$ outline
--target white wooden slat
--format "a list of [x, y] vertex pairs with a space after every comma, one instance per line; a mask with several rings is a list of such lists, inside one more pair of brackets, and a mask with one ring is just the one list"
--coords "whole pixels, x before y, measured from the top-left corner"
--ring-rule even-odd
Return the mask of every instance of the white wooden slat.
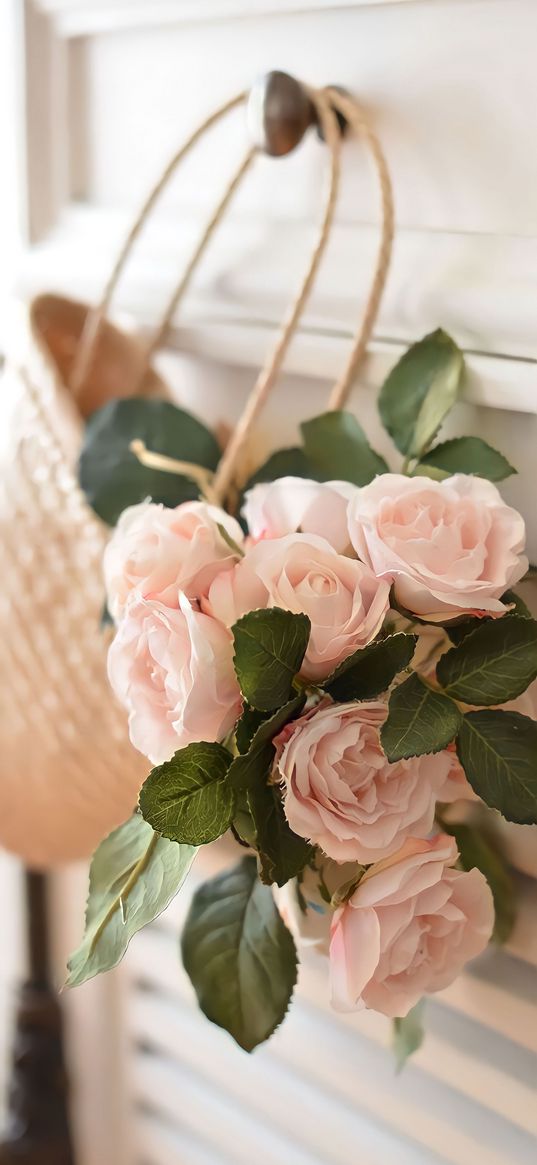
[[[391, 270], [374, 335], [402, 345], [442, 324], [468, 352], [495, 354], [529, 361], [537, 359], [535, 327], [534, 274], [537, 264], [537, 239], [404, 229], [401, 225], [397, 233]], [[196, 277], [195, 286], [178, 313], [177, 322], [198, 329], [219, 325], [270, 328], [279, 322], [294, 288], [298, 285], [312, 241], [318, 206], [297, 220], [282, 214], [275, 220], [260, 211], [232, 211], [219, 228]], [[112, 262], [136, 213], [92, 206], [89, 202], [71, 205], [53, 232], [27, 254], [18, 276], [21, 292], [29, 293], [45, 286], [92, 300], [99, 298]], [[366, 297], [378, 246], [378, 228], [339, 220], [334, 226], [326, 256], [302, 320], [302, 332], [334, 341], [331, 358], [325, 354], [322, 368], [295, 356], [292, 371], [319, 377], [334, 375], [334, 362], [340, 363]], [[147, 228], [118, 290], [116, 303], [148, 326], [159, 314], [218, 195], [214, 188], [206, 206], [192, 207], [183, 195], [176, 211], [161, 210]], [[241, 344], [235, 343], [235, 360], [256, 363], [271, 337], [258, 337], [255, 353], [241, 355]], [[275, 169], [264, 169], [261, 186], [268, 193], [285, 182]], [[223, 186], [230, 165], [227, 161], [217, 187]], [[512, 407], [517, 407], [515, 368], [513, 398]], [[226, 362], [225, 330], [220, 338]], [[504, 407], [509, 407], [509, 396], [503, 396]], [[213, 347], [220, 336], [214, 331]]]
[[242, 1104], [215, 1090], [208, 1091], [206, 1081], [196, 1075], [188, 1065], [160, 1056], [139, 1051], [133, 1058], [133, 1074], [134, 1095], [156, 1112], [161, 1112], [170, 1119], [197, 1135], [203, 1132], [207, 1143], [230, 1156], [235, 1165], [251, 1165], [262, 1147], [263, 1165], [308, 1165], [326, 1165], [318, 1155], [309, 1153], [297, 1143], [282, 1135], [269, 1125], [261, 1122]]
[[136, 1113], [136, 1139], [137, 1153], [143, 1165], [234, 1165], [233, 1160], [208, 1146], [183, 1128], [178, 1128], [176, 1124], [168, 1124], [162, 1117], [143, 1110]]
[[[402, 1077], [397, 1078], [385, 1053], [337, 1024], [326, 1022], [315, 1009], [298, 1005], [273, 1039], [269, 1049], [256, 1053], [255, 1061], [272, 1059], [294, 1070], [297, 1076], [313, 1090], [309, 1111], [315, 1112], [315, 1132], [321, 1126], [334, 1101], [346, 1101], [362, 1119], [376, 1119], [380, 1127], [400, 1138], [399, 1144], [411, 1153], [411, 1143], [415, 1139], [414, 1161], [420, 1162], [425, 1148], [427, 1165], [433, 1165], [438, 1158], [453, 1165], [468, 1165], [472, 1161], [486, 1161], [487, 1165], [512, 1165], [511, 1151], [515, 1148], [517, 1165], [530, 1165], [533, 1161], [534, 1141], [495, 1115], [447, 1089], [432, 1089], [428, 1079], [415, 1068], [408, 1068]], [[175, 1053], [189, 1061], [194, 1042], [201, 1059], [207, 1096], [212, 1096], [214, 1083], [226, 1089], [232, 1076], [245, 1104], [252, 1103], [248, 1085], [252, 1066], [246, 1066], [247, 1083], [238, 1078], [239, 1062], [233, 1072], [222, 1060], [225, 1035], [202, 1028], [204, 1020], [194, 1014], [194, 1030], [192, 1035], [183, 1015], [178, 1027], [175, 1045], [187, 1050]], [[149, 1037], [158, 1045], [160, 1039], [167, 1041], [172, 1015], [165, 1012], [160, 1019], [153, 1017]], [[271, 1092], [271, 1080], [264, 1075], [263, 1095], [278, 1121], [282, 1119], [277, 1095]], [[339, 1147], [345, 1161], [349, 1142], [343, 1139]], [[288, 1107], [293, 1109], [294, 1093], [290, 1087], [287, 1091]], [[229, 1056], [240, 1055], [228, 1042]], [[342, 1158], [328, 1156], [327, 1165]], [[384, 1152], [379, 1162], [393, 1159]], [[293, 1128], [298, 1132], [300, 1125], [298, 1118]], [[342, 1129], [347, 1130], [348, 1122], [343, 1121]]]
[[[537, 1058], [531, 1061], [529, 1068], [534, 1078], [525, 1081], [512, 1074], [498, 1058], [505, 1049], [493, 1040], [488, 1026], [480, 1028], [477, 1050], [468, 1051], [459, 1029], [457, 1034], [461, 1042], [455, 1043], [447, 1036], [439, 1037], [434, 1028], [434, 1015], [445, 1014], [442, 1000], [432, 1000], [428, 1001], [425, 1022], [426, 1036], [423, 1046], [413, 1057], [412, 1068], [422, 1069], [452, 1090], [464, 1091], [465, 1096], [514, 1124], [532, 1137], [537, 1138], [537, 1107], [533, 1104], [537, 1079]], [[335, 1020], [326, 995], [325, 970], [317, 974], [306, 964], [301, 977], [300, 996]], [[373, 1012], [346, 1023], [385, 1048], [389, 1037], [389, 1024]], [[522, 1066], [527, 1069], [530, 1056], [519, 1056]], [[448, 1023], [443, 1023], [444, 1028], [448, 1029]], [[531, 1016], [526, 1019], [531, 1024]]]
[[[132, 1014], [131, 1029], [133, 1036], [150, 1047], [188, 1065], [204, 1079], [208, 1090], [216, 1087], [248, 1107], [249, 1111], [272, 1124], [292, 1139], [299, 1135], [303, 1144], [322, 1159], [324, 1165], [348, 1165], [348, 1144], [360, 1143], [362, 1165], [381, 1165], [396, 1154], [401, 1165], [433, 1165], [417, 1149], [395, 1139], [388, 1131], [371, 1124], [362, 1113], [339, 1100], [336, 1088], [324, 1093], [322, 1107], [318, 1102], [318, 1097], [307, 1076], [290, 1071], [277, 1054], [265, 1047], [248, 1060], [225, 1035], [202, 1021], [190, 1000], [166, 997], [147, 991], [139, 994]], [[313, 1109], [316, 1113], [315, 1122], [310, 1121]]]
[[[401, 1136], [413, 1137], [430, 1150], [442, 1155], [453, 1165], [468, 1165], [473, 1161], [482, 1161], [489, 1165], [510, 1165], [514, 1158], [519, 1165], [533, 1165], [535, 1141], [510, 1123], [501, 1120], [489, 1109], [473, 1103], [470, 1095], [438, 1085], [410, 1064], [402, 1075], [396, 1077], [385, 1051], [366, 1041], [361, 1046], [353, 1034], [331, 1020], [319, 1019], [317, 1012], [297, 1008], [292, 1027], [283, 1025], [278, 1034], [278, 1052], [299, 1071], [310, 1073], [323, 1091], [337, 1082], [338, 1090], [350, 1103], [359, 1104]], [[322, 1049], [317, 1059], [311, 1055], [314, 1047]]]
[[[423, 1047], [414, 1059], [413, 1064], [453, 1090], [461, 1090], [475, 1102], [490, 1109], [537, 1138], [537, 1113], [532, 1104], [533, 1086], [524, 1082], [524, 1073], [529, 1070], [537, 1078], [537, 1061], [511, 1048], [510, 1065], [505, 1069], [506, 1045], [492, 1037], [488, 1027], [483, 1027], [475, 1036], [473, 1049], [467, 1051], [463, 1043], [457, 1046], [449, 1036], [449, 1025], [444, 1022], [444, 1035], [434, 1031], [433, 1017], [443, 1011], [442, 1002], [430, 1001], [428, 1009], [427, 1037]], [[130, 974], [155, 988], [183, 1000], [192, 996], [178, 959], [177, 943], [155, 929], [150, 931], [134, 946], [130, 961]], [[301, 968], [300, 982], [297, 996], [325, 1014], [334, 1025], [343, 1021], [330, 1008], [328, 997], [327, 969], [323, 962], [318, 968], [306, 962]], [[344, 1025], [360, 1039], [367, 1038], [386, 1050], [390, 1037], [390, 1023], [372, 1012], [345, 1018]], [[139, 1007], [144, 1005], [142, 995], [137, 1000], [134, 1023], [138, 1022]], [[532, 1016], [527, 1015], [527, 1025], [531, 1028]], [[152, 974], [148, 968], [158, 968], [158, 973]]]

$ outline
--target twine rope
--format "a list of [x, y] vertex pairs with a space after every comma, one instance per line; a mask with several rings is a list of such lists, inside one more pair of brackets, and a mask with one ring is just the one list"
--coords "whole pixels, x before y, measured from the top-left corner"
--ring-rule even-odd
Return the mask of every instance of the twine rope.
[[[364, 357], [378, 313], [390, 263], [394, 231], [394, 212], [391, 180], [381, 145], [364, 112], [353, 99], [333, 88], [320, 90], [304, 87], [315, 107], [331, 159], [328, 186], [321, 223], [305, 275], [289, 309], [275, 345], [259, 374], [220, 461], [210, 487], [212, 498], [223, 503], [234, 482], [243, 453], [253, 428], [280, 373], [284, 359], [313, 286], [330, 233], [339, 189], [341, 135], [334, 110], [342, 114], [355, 134], [366, 142], [377, 174], [381, 203], [381, 234], [372, 284], [345, 368], [332, 389], [328, 404], [329, 411], [343, 407]], [[164, 188], [180, 163], [208, 129], [228, 113], [246, 100], [247, 94], [243, 92], [220, 106], [199, 126], [172, 159], [150, 193], [128, 235], [105, 288], [101, 302], [88, 316], [74, 361], [71, 386], [75, 396], [81, 390], [92, 362], [102, 321], [107, 313], [116, 287], [127, 260], [142, 228]], [[156, 350], [161, 345], [203, 254], [257, 152], [254, 148], [248, 150], [212, 215], [167, 305], [162, 319], [147, 347], [141, 377]], [[144, 449], [135, 451], [144, 462], [152, 452]], [[200, 467], [192, 465], [190, 471], [195, 478]], [[189, 463], [181, 462], [186, 471]]]
[[305, 276], [291, 305], [275, 346], [260, 373], [247, 399], [245, 407], [233, 432], [215, 473], [213, 489], [217, 499], [222, 502], [234, 480], [235, 473], [255, 422], [266, 402], [278, 376], [290, 343], [313, 286], [319, 265], [330, 234], [339, 187], [341, 136], [336, 118], [326, 94], [309, 88], [308, 92], [316, 107], [327, 145], [331, 155], [331, 164], [324, 212], [316, 243], [313, 249]]
[[307, 275], [295, 300], [271, 357], [253, 388], [217, 469], [213, 485], [217, 498], [222, 502], [231, 486], [253, 426], [263, 407], [278, 376], [287, 350], [312, 287], [331, 227], [339, 182], [339, 156], [340, 136], [333, 110], [341, 112], [357, 136], [362, 137], [368, 146], [377, 174], [381, 200], [381, 234], [373, 280], [358, 329], [344, 370], [332, 389], [328, 404], [329, 411], [338, 410], [345, 404], [359, 368], [365, 357], [369, 340], [376, 320], [390, 265], [394, 233], [394, 210], [391, 178], [379, 139], [370, 125], [363, 110], [349, 97], [334, 89], [316, 90], [309, 88], [308, 92], [316, 107], [326, 142], [334, 157], [336, 151], [338, 171], [334, 186], [330, 186], [325, 216]]
[[[243, 103], [247, 97], [247, 92], [241, 92], [213, 111], [196, 129], [170, 160], [142, 206], [125, 240], [108, 279], [100, 302], [96, 308], [88, 314], [74, 359], [70, 383], [71, 392], [75, 398], [80, 394], [88, 374], [95, 352], [101, 324], [108, 312], [116, 288], [127, 261], [144, 225], [151, 214], [162, 193], [177, 169], [205, 133], [226, 115]], [[236, 180], [232, 180], [233, 193]]]
[[363, 138], [368, 147], [378, 180], [381, 204], [381, 234], [373, 280], [354, 342], [343, 372], [333, 387], [328, 404], [329, 410], [338, 410], [344, 405], [365, 355], [378, 313], [390, 265], [394, 235], [394, 211], [393, 190], [388, 166], [379, 140], [364, 112], [354, 100], [335, 89], [327, 89], [331, 103], [346, 119], [358, 138]]
[[172, 321], [180, 302], [189, 286], [201, 258], [204, 252], [242, 180], [250, 168], [257, 152], [255, 148], [251, 148], [246, 154], [237, 171], [229, 183], [222, 198], [206, 226], [197, 246], [192, 254], [184, 273], [169, 301], [161, 322], [147, 348], [145, 363], [149, 364], [153, 355], [164, 342]]

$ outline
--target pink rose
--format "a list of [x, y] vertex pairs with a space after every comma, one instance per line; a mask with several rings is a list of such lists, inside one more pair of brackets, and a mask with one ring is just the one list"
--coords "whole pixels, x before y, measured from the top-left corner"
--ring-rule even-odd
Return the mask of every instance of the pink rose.
[[452, 838], [439, 834], [430, 841], [408, 840], [398, 853], [369, 869], [347, 903], [336, 910], [332, 921], [330, 951], [330, 966], [333, 1006], [340, 1011], [370, 1008], [391, 1017], [404, 1017], [424, 993], [442, 990], [456, 978], [467, 961], [482, 952], [490, 939], [494, 923], [494, 910], [491, 892], [482, 873], [476, 869], [464, 872], [448, 868], [457, 860], [457, 847]]
[[357, 491], [357, 487], [347, 482], [334, 481], [324, 483], [293, 477], [285, 477], [270, 483], [260, 483], [247, 492], [242, 512], [246, 520], [250, 534], [256, 540], [279, 537], [299, 531], [324, 537], [338, 553], [352, 553], [349, 536], [347, 518], [347, 504]]
[[184, 595], [180, 595], [178, 610], [168, 608], [161, 601], [145, 599], [134, 592], [129, 600], [108, 656], [108, 674], [112, 688], [129, 713], [129, 732], [133, 745], [155, 764], [168, 760], [175, 751], [194, 741], [221, 741], [232, 728], [241, 710], [241, 698], [233, 666], [233, 648], [231, 635], [220, 623], [195, 609]]
[[438, 801], [446, 804], [458, 801], [478, 801], [479, 797], [472, 788], [458, 759], [454, 742], [441, 754], [448, 759], [449, 767], [445, 783], [439, 790], [437, 794]]
[[209, 590], [207, 609], [229, 626], [247, 611], [258, 608], [277, 607], [296, 613], [305, 613], [311, 621], [311, 635], [301, 674], [312, 682], [326, 678], [341, 661], [373, 640], [379, 632], [388, 609], [389, 584], [376, 578], [367, 566], [336, 553], [326, 540], [315, 535], [294, 534], [279, 538], [260, 542], [249, 550], [234, 570], [216, 578]]
[[327, 855], [339, 862], [350, 861], [366, 864], [385, 858], [399, 850], [406, 837], [426, 837], [433, 826], [438, 791], [445, 785], [450, 765], [447, 753], [428, 755], [390, 764], [381, 749], [379, 732], [387, 713], [386, 704], [377, 701], [368, 703], [323, 704], [285, 728], [279, 743], [277, 766], [285, 785], [285, 813], [292, 831], [320, 846]]
[[487, 612], [502, 615], [507, 608], [500, 601], [501, 595], [524, 575], [528, 564], [522, 553], [525, 543], [525, 524], [519, 513], [505, 504], [495, 486], [484, 479], [459, 474], [439, 482], [385, 473], [361, 489], [349, 504], [349, 530], [352, 543], [359, 557], [371, 567], [377, 576], [393, 581], [396, 600], [407, 610], [431, 621], [442, 621], [462, 614]]
[[219, 571], [230, 569], [238, 559], [218, 529], [218, 524], [224, 527], [234, 541], [241, 546], [243, 535], [238, 523], [218, 507], [201, 502], [190, 502], [171, 508], [149, 502], [143, 502], [124, 511], [105, 551], [104, 569], [109, 611], [116, 620], [120, 618], [130, 593], [135, 588], [144, 598], [157, 599], [169, 607], [179, 607], [179, 590], [184, 591], [190, 599], [198, 599], [205, 595], [210, 584]]

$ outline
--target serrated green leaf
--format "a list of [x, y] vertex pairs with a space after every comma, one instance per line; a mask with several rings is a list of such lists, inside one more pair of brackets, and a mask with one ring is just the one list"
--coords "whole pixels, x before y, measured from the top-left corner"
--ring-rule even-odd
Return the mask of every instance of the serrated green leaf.
[[468, 713], [464, 716], [457, 740], [457, 754], [471, 786], [487, 805], [498, 810], [507, 820], [523, 824], [537, 824], [537, 722], [516, 712], [487, 709]]
[[501, 853], [500, 849], [484, 831], [476, 826], [464, 824], [443, 824], [445, 831], [455, 838], [459, 852], [459, 860], [463, 869], [468, 871], [475, 867], [481, 871], [487, 880], [493, 896], [495, 912], [495, 924], [493, 937], [497, 943], [505, 943], [510, 936], [516, 917], [516, 896], [514, 883], [508, 863]]
[[458, 645], [474, 631], [481, 626], [491, 621], [486, 617], [482, 618], [477, 616], [473, 616], [452, 624], [449, 624], [444, 628], [449, 638], [454, 645]]
[[79, 465], [79, 480], [89, 504], [103, 521], [114, 526], [124, 508], [149, 498], [170, 507], [199, 497], [199, 487], [193, 480], [176, 474], [148, 468], [142, 465], [129, 447], [133, 439], [142, 439], [148, 450], [214, 470], [218, 463], [220, 452], [214, 435], [196, 418], [168, 402], [138, 398], [127, 398], [111, 402], [94, 413], [87, 424]]
[[101, 843], [92, 859], [84, 938], [80, 946], [69, 958], [67, 986], [74, 987], [102, 972], [110, 970], [120, 962], [133, 936], [165, 909], [181, 887], [197, 852], [195, 847], [175, 843], [158, 836], [137, 813]]
[[456, 704], [446, 696], [430, 688], [417, 673], [413, 673], [407, 680], [397, 686], [390, 696], [388, 716], [381, 730], [381, 745], [390, 762], [440, 751], [445, 748], [457, 734], [462, 718]]
[[302, 710], [306, 701], [306, 696], [302, 694], [288, 702], [273, 715], [263, 720], [252, 736], [247, 752], [240, 755], [234, 759], [229, 770], [228, 779], [236, 790], [248, 789], [253, 785], [263, 785], [271, 770], [275, 753], [275, 748], [272, 741], [288, 722], [296, 718]]
[[257, 730], [267, 717], [267, 714], [259, 711], [246, 705], [237, 723], [235, 731], [235, 736], [237, 748], [240, 754], [244, 754], [248, 752], [252, 740]]
[[422, 999], [412, 1008], [406, 1017], [393, 1019], [393, 1048], [395, 1056], [397, 1073], [402, 1071], [408, 1058], [420, 1048], [423, 1042], [425, 1034], [423, 1024], [424, 1000]]
[[297, 978], [297, 958], [293, 938], [285, 926], [276, 907], [271, 889], [259, 882], [255, 858], [245, 857], [238, 865], [201, 886], [194, 896], [182, 935], [183, 963], [196, 992], [201, 1009], [210, 1020], [228, 1032], [242, 1048], [249, 1052], [269, 1038], [285, 1017]]
[[512, 608], [508, 614], [516, 615], [520, 618], [533, 619], [533, 615], [524, 601], [519, 594], [510, 589], [501, 596], [501, 601], [507, 605], [511, 604]]
[[410, 347], [392, 370], [383, 385], [379, 397], [379, 411], [383, 423], [400, 452], [410, 458], [420, 458], [430, 444], [448, 412], [456, 401], [460, 391], [463, 366], [463, 356], [456, 344], [446, 333], [439, 329]]
[[[492, 617], [484, 616], [473, 616], [445, 626], [445, 630], [452, 642], [457, 645], [472, 632], [476, 629], [490, 623]], [[514, 590], [508, 590], [501, 597], [501, 601], [509, 608], [506, 612], [507, 616], [512, 614], [522, 618], [532, 619], [533, 616], [522, 598]]]
[[234, 665], [243, 696], [250, 705], [260, 711], [272, 711], [287, 702], [291, 694], [293, 679], [299, 671], [308, 645], [311, 623], [306, 615], [292, 613], [276, 608], [251, 611], [240, 619], [232, 628], [235, 646]]
[[306, 458], [314, 466], [315, 472], [314, 476], [321, 480], [345, 480], [358, 485], [365, 485], [377, 475], [388, 471], [387, 461], [372, 449], [362, 428], [354, 415], [348, 412], [334, 410], [303, 423], [301, 427]]
[[237, 794], [237, 803], [235, 815], [232, 826], [235, 835], [243, 844], [255, 849], [256, 843], [255, 829], [251, 813], [248, 802], [247, 790], [239, 790]]
[[258, 851], [262, 880], [269, 882], [277, 881], [282, 885], [304, 867], [311, 851], [310, 847], [291, 831], [284, 817], [278, 793], [268, 785], [274, 763], [275, 749], [273, 738], [302, 711], [306, 701], [305, 695], [299, 695], [259, 725], [250, 742], [249, 751], [235, 758], [229, 771], [228, 778], [237, 792], [237, 806], [233, 824], [238, 836]]
[[408, 666], [413, 656], [418, 636], [398, 633], [359, 650], [342, 662], [332, 675], [322, 685], [336, 701], [365, 700], [372, 699], [388, 689], [397, 674]]
[[479, 437], [470, 436], [452, 439], [436, 446], [423, 456], [419, 468], [440, 470], [446, 476], [461, 473], [480, 476], [494, 482], [503, 480], [516, 472], [504, 456]]
[[269, 885], [275, 883], [280, 887], [301, 873], [313, 856], [314, 849], [307, 841], [292, 831], [287, 821], [279, 791], [271, 785], [257, 783], [248, 789], [247, 798], [254, 828], [255, 847], [258, 852], [261, 881]]
[[419, 462], [413, 466], [410, 476], [415, 477], [426, 477], [435, 481], [442, 481], [449, 477], [449, 473], [438, 468], [432, 465], [427, 464], [424, 462]]
[[236, 801], [233, 787], [228, 778], [228, 772], [232, 759], [231, 754], [221, 744], [202, 742], [191, 744], [175, 753], [172, 759], [153, 769], [142, 788], [139, 803], [143, 817], [159, 833], [172, 840], [198, 846], [215, 840], [227, 830], [234, 816]]
[[436, 671], [437, 680], [447, 694], [470, 705], [492, 705], [504, 703], [521, 695], [537, 676], [537, 623], [531, 619], [509, 615], [498, 619], [488, 620], [469, 633], [458, 646], [454, 647], [439, 659]]
[[244, 493], [255, 485], [264, 482], [271, 482], [283, 477], [291, 476], [315, 480], [315, 468], [306, 456], [302, 448], [296, 447], [275, 451], [269, 457], [249, 479], [244, 487]]

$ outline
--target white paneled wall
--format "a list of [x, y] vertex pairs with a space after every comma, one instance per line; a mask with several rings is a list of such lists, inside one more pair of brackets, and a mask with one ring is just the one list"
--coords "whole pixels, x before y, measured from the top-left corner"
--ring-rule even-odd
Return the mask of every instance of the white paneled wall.
[[[331, 1013], [328, 1003], [326, 966], [322, 958], [303, 965], [296, 999], [282, 1028], [267, 1046], [249, 1058], [199, 1015], [188, 980], [179, 964], [178, 936], [195, 883], [215, 871], [207, 858], [195, 868], [187, 890], [155, 925], [134, 941], [122, 971], [132, 1001], [127, 1021], [134, 1061], [132, 1089], [153, 1162], [174, 1165], [190, 1159], [183, 1146], [194, 1142], [203, 1162], [250, 1162], [262, 1146], [262, 1160], [269, 1165], [351, 1165], [358, 1150], [363, 1165], [434, 1165], [438, 1164], [529, 1165], [534, 1161], [537, 1120], [534, 1097], [537, 1080], [537, 997], [535, 989], [537, 950], [531, 947], [537, 896], [529, 882], [517, 930], [506, 953], [489, 952], [427, 1007], [427, 1041], [402, 1076], [396, 1077], [389, 1049], [389, 1022], [372, 1013], [344, 1019]], [[167, 1139], [158, 1141], [165, 1123]], [[222, 852], [220, 862], [233, 857]]]
[[[504, 492], [527, 516], [532, 558], [537, 561], [536, 469], [537, 427], [537, 154], [535, 148], [537, 5], [534, 0], [38, 0], [27, 0], [22, 43], [29, 64], [19, 123], [26, 136], [29, 241], [20, 290], [57, 289], [85, 299], [97, 297], [127, 223], [169, 155], [209, 109], [268, 69], [281, 67], [312, 83], [343, 83], [364, 101], [380, 135], [394, 176], [398, 223], [393, 266], [368, 361], [350, 401], [377, 445], [392, 455], [376, 420], [375, 389], [406, 343], [440, 324], [466, 349], [469, 374], [462, 404], [455, 409], [449, 433], [474, 430], [498, 445], [521, 471]], [[402, 1077], [395, 1077], [386, 1042], [387, 1024], [369, 1014], [345, 1022], [327, 1009], [324, 968], [306, 966], [289, 1019], [271, 1044], [249, 1058], [198, 1015], [178, 960], [177, 935], [189, 892], [153, 927], [136, 939], [120, 973], [65, 1000], [73, 1020], [71, 1050], [82, 1165], [343, 1165], [531, 1165], [536, 1155], [537, 1007], [536, 891], [526, 876], [519, 921], [507, 953], [490, 952], [428, 1008], [429, 1040]], [[178, 315], [160, 362], [179, 400], [211, 422], [235, 419], [299, 279], [316, 222], [325, 156], [314, 137], [289, 160], [260, 160], [204, 262], [191, 297]], [[367, 290], [378, 233], [378, 194], [362, 146], [349, 142], [344, 151], [344, 182], [333, 239], [281, 380], [255, 437], [251, 459], [294, 439], [300, 418], [323, 411], [331, 379], [340, 371]], [[237, 114], [212, 134], [165, 197], [121, 288], [116, 307], [146, 331], [155, 319], [246, 141], [242, 114]], [[58, 878], [58, 960], [76, 939], [81, 907], [81, 876]], [[509, 838], [515, 863], [537, 873], [536, 841], [514, 829]], [[190, 888], [214, 859], [208, 853], [198, 860]]]

